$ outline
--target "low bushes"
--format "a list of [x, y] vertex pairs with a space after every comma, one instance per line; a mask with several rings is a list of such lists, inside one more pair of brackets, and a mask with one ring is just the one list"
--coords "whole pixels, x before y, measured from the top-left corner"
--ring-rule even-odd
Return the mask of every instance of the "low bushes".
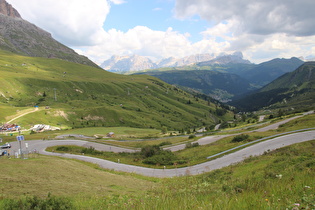
[[2, 208], [5, 209], [42, 209], [57, 210], [74, 209], [74, 207], [72, 203], [69, 199], [61, 197], [57, 197], [48, 195], [48, 197], [44, 199], [34, 196], [23, 198], [17, 200], [11, 199], [5, 199], [3, 202]]
[[176, 163], [182, 163], [180, 164], [187, 163], [185, 162], [187, 161], [178, 159], [175, 154], [170, 151], [166, 150], [162, 150], [159, 146], [160, 145], [148, 145], [142, 148], [140, 153], [141, 155], [144, 159], [142, 162], [146, 164], [157, 165], [172, 165]]
[[231, 142], [235, 143], [236, 142], [240, 142], [248, 139], [249, 137], [249, 135], [245, 134], [240, 134], [242, 135], [238, 135], [233, 138]]
[[199, 143], [197, 142], [193, 143], [189, 142], [187, 143], [186, 144], [186, 148], [191, 148], [200, 146], [199, 145]]

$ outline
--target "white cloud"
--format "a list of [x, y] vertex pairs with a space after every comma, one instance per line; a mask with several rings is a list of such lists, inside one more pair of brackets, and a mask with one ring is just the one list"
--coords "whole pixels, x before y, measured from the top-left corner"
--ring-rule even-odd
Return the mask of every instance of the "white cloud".
[[58, 40], [67, 45], [73, 46], [88, 45], [94, 45], [98, 40], [95, 40], [95, 34], [101, 33], [103, 24], [110, 9], [109, 3], [105, 0], [44, 0], [8, 0], [8, 2], [14, 6], [19, 12], [23, 18], [50, 32]]
[[290, 35], [307, 36], [315, 34], [315, 14], [313, 10], [315, 7], [315, 1], [311, 0], [254, 0], [244, 0], [240, 1], [230, 0], [226, 0], [223, 2], [215, 0], [177, 0], [175, 10], [177, 17], [182, 18], [192, 17], [192, 16], [197, 15], [211, 22], [219, 23], [223, 21], [236, 20], [242, 24], [242, 30], [247, 33], [263, 35], [277, 33], [285, 33]]
[[122, 0], [110, 0], [112, 3], [117, 4], [117, 5], [126, 3], [126, 1]]
[[[203, 53], [215, 53], [219, 54], [223, 49], [227, 49], [229, 46], [229, 42], [216, 42], [215, 39], [205, 39], [195, 43], [189, 42], [189, 34], [182, 34], [169, 28], [165, 31], [156, 31], [144, 26], [136, 26], [136, 27], [125, 32], [120, 31], [115, 29], [111, 29], [102, 36], [103, 40], [101, 45], [92, 46], [85, 50], [85, 54], [90, 57], [93, 57], [95, 61], [99, 64], [112, 55], [126, 55], [135, 54], [152, 57], [159, 59], [169, 57], [182, 57], [194, 54]], [[83, 52], [83, 49], [77, 49], [78, 52]]]
[[312, 8], [315, 8], [315, 1], [311, 0], [302, 0], [298, 1], [292, 0], [243, 0], [239, 1], [231, 0], [227, 0], [223, 3], [215, 0], [177, 0], [175, 11], [176, 16], [181, 19], [188, 19], [197, 15], [216, 26], [208, 29], [202, 33], [206, 37], [214, 37], [217, 41], [224, 40], [229, 42], [231, 51], [243, 51], [245, 56], [251, 60], [257, 62], [275, 57], [288, 57], [304, 55], [305, 56], [312, 52], [311, 47], [314, 47], [315, 23], [315, 14]]
[[193, 18], [196, 14], [210, 22], [213, 26], [200, 33], [203, 37], [200, 41], [193, 43], [189, 40], [190, 36], [189, 32], [181, 33], [171, 28], [164, 31], [153, 30], [145, 26], [136, 26], [125, 32], [116, 29], [104, 30], [103, 26], [110, 11], [110, 4], [122, 4], [128, 2], [123, 0], [21, 0], [6, 0], [19, 11], [23, 18], [50, 32], [60, 42], [73, 48], [78, 52], [87, 56], [94, 61], [100, 64], [106, 59], [115, 54], [119, 55], [136, 54], [153, 57], [158, 59], [168, 57], [180, 57], [200, 53], [210, 53], [219, 54], [223, 52], [243, 51], [244, 56], [251, 61], [259, 62], [275, 57], [285, 57], [314, 55], [315, 31], [315, 14], [312, 10], [315, 6], [315, 1], [311, 0], [243, 0], [239, 1], [227, 0], [223, 3], [215, 0], [176, 0], [175, 14], [180, 19]]
[[306, 39], [305, 37], [297, 37], [289, 36], [283, 33], [275, 34], [265, 37], [264, 41], [251, 46], [244, 54], [246, 57], [257, 58], [255, 61], [259, 63], [265, 61], [269, 59], [278, 57], [282, 58], [301, 57], [306, 57], [310, 55], [314, 55], [315, 51], [314, 50], [315, 36], [310, 36]]
[[163, 9], [158, 7], [153, 9], [151, 10], [156, 12], [157, 11], [162, 11]]

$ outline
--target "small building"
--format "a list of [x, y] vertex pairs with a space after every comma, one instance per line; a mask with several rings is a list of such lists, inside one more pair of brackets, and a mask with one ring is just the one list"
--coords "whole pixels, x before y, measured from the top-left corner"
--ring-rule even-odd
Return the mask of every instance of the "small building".
[[115, 136], [114, 132], [110, 132], [105, 136], [108, 137], [115, 137]]

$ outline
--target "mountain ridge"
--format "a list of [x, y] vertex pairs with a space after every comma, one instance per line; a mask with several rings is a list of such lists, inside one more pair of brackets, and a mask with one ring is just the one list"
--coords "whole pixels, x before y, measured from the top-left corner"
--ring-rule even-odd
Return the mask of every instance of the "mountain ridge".
[[1, 10], [0, 15], [0, 49], [6, 50], [17, 54], [34, 57], [55, 58], [86, 65], [94, 66], [99, 68], [97, 65], [86, 57], [78, 54], [73, 50], [57, 41], [52, 37], [50, 33], [23, 19], [15, 9], [9, 4], [4, 0], [0, 0], [0, 6]]
[[231, 102], [230, 104], [240, 109], [240, 110], [253, 111], [265, 108], [282, 108], [289, 107], [292, 109], [299, 109], [307, 107], [314, 107], [315, 101], [315, 62], [305, 62], [305, 63], [295, 70], [295, 71], [287, 73], [278, 78], [262, 88], [258, 90], [254, 93], [245, 97]]
[[218, 64], [225, 65], [223, 64], [239, 63], [243, 63], [250, 64], [250, 61], [243, 59], [243, 54], [240, 52], [236, 52], [232, 54], [223, 54], [216, 56], [213, 54], [208, 54], [210, 53], [192, 55], [181, 58], [177, 58], [171, 57], [160, 60], [155, 62], [148, 58], [144, 56], [135, 55], [127, 56], [113, 56], [109, 59], [104, 61], [100, 66], [104, 69], [111, 72], [122, 73], [137, 72], [149, 69], [154, 69], [168, 67], [175, 67], [188, 66], [197, 64], [201, 66], [208, 64], [207, 62], [212, 64], [210, 65]]

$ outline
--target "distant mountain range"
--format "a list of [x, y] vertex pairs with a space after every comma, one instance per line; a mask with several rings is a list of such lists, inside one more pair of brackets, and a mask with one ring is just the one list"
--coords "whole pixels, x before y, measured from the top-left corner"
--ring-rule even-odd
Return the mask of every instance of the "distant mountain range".
[[4, 0], [0, 0], [0, 21], [1, 25], [0, 30], [0, 49], [5, 50], [22, 55], [34, 57], [56, 58], [82, 64], [98, 67], [97, 65], [84, 56], [78, 55], [75, 51], [64, 45], [63, 45], [52, 38], [51, 34], [36, 26], [23, 19], [19, 13], [9, 4]]
[[251, 83], [258, 87], [261, 87], [268, 84], [269, 83], [274, 80], [286, 73], [291, 72], [295, 70], [305, 62], [300, 59], [295, 57], [289, 58], [291, 59], [278, 58], [265, 62], [261, 63], [257, 65], [254, 65], [249, 68], [243, 68], [242, 70], [238, 69], [230, 69], [229, 71], [238, 75], [246, 79]]
[[230, 104], [237, 107], [241, 110], [251, 111], [258, 110], [264, 108], [284, 108], [289, 107], [297, 109], [302, 109], [308, 107], [314, 107], [315, 101], [315, 62], [306, 62], [294, 71], [285, 74], [264, 87], [258, 90], [254, 93], [238, 100], [232, 101]]
[[[225, 56], [217, 59], [210, 61], [198, 63], [196, 65], [188, 66], [159, 69], [137, 73], [140, 74], [147, 74], [158, 78], [170, 84], [180, 86], [180, 87], [189, 91], [198, 91], [214, 98], [222, 102], [227, 102], [244, 96], [255, 90], [260, 88], [276, 79], [280, 76], [288, 72], [292, 72], [304, 63], [303, 61], [297, 58], [285, 59], [274, 59], [270, 61], [259, 64], [255, 64], [244, 62], [242, 63], [238, 60], [232, 61], [230, 56]], [[215, 63], [215, 60], [220, 60], [220, 63], [224, 60], [226, 64]]]
[[177, 67], [193, 65], [197, 63], [202, 66], [207, 65], [222, 65], [239, 63], [246, 64], [250, 64], [250, 61], [243, 59], [243, 54], [240, 52], [236, 52], [230, 55], [224, 54], [217, 56], [212, 55], [214, 54], [201, 54], [193, 55], [178, 59], [173, 57], [163, 59], [157, 62], [154, 62], [150, 59], [146, 57], [137, 55], [127, 56], [113, 56], [109, 59], [105, 61], [101, 64], [101, 67], [106, 70], [112, 72], [121, 73], [136, 72], [150, 69], [154, 69], [168, 67]]

